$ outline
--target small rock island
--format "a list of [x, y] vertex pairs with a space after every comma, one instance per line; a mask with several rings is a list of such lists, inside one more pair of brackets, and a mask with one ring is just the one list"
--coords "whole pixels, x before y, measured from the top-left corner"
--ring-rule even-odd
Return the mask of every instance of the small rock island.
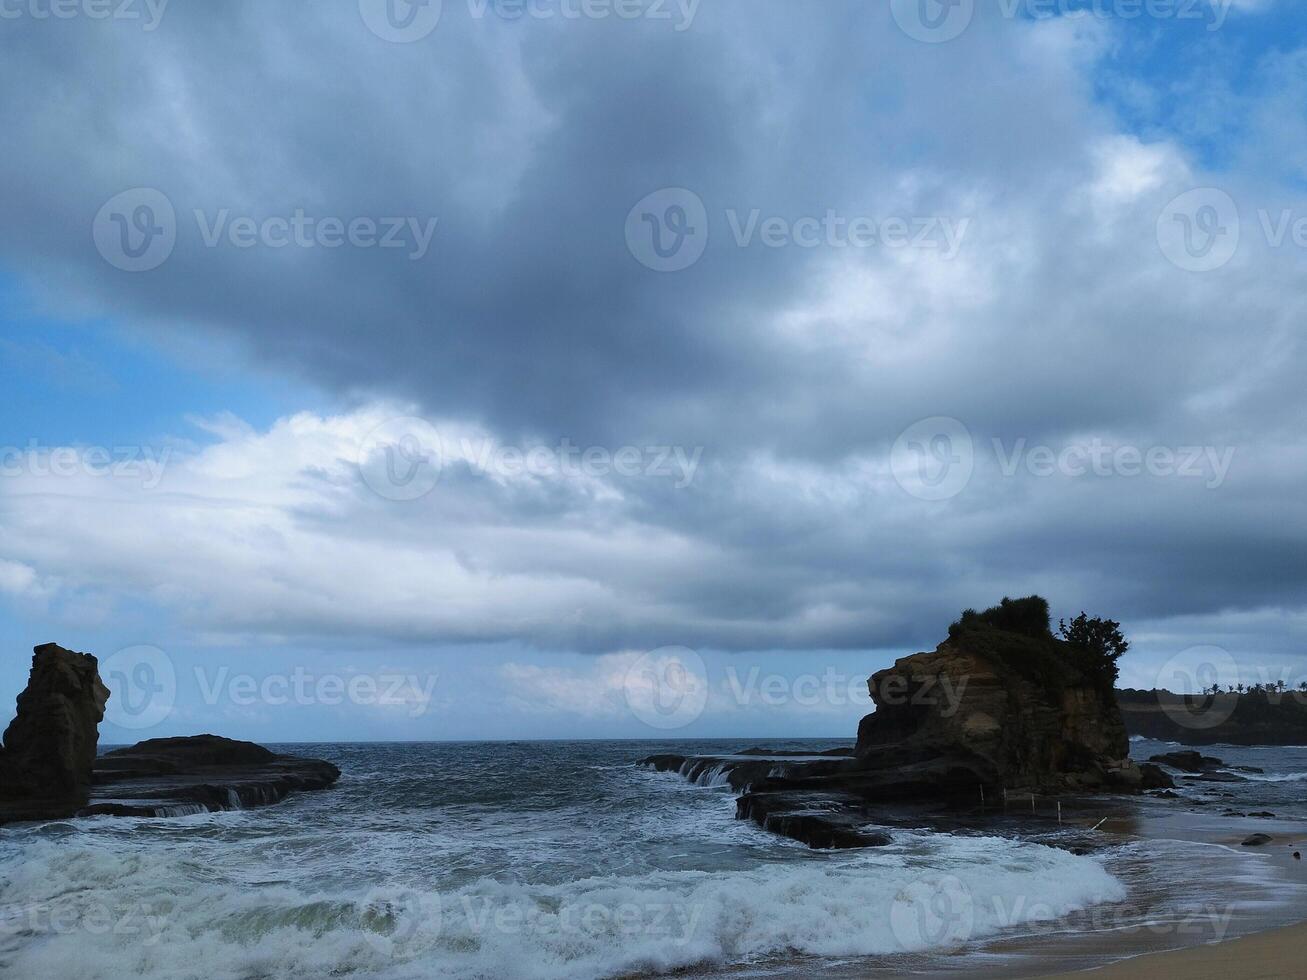
[[17, 698], [17, 715], [4, 734], [0, 757], [0, 824], [96, 815], [161, 816], [245, 808], [276, 803], [294, 791], [325, 789], [335, 784], [341, 772], [330, 762], [276, 754], [259, 745], [210, 735], [154, 739], [98, 755], [98, 728], [111, 693], [99, 678], [97, 658], [50, 643], [35, 647], [28, 687]]
[[1048, 602], [1039, 596], [1004, 601], [981, 613], [967, 609], [935, 650], [906, 657], [871, 677], [867, 686], [877, 709], [862, 720], [851, 754], [801, 760], [759, 753], [713, 758], [660, 754], [642, 761], [659, 770], [676, 771], [693, 780], [726, 783], [739, 792], [736, 815], [816, 847], [860, 847], [888, 843], [886, 834], [868, 830], [870, 808], [888, 804], [929, 802], [955, 806], [998, 805], [1009, 796], [1135, 792], [1171, 787], [1174, 781], [1159, 766], [1131, 762], [1127, 732], [1115, 696], [1116, 660], [1126, 645], [1110, 621], [1079, 619], [1057, 637], [1051, 630]]

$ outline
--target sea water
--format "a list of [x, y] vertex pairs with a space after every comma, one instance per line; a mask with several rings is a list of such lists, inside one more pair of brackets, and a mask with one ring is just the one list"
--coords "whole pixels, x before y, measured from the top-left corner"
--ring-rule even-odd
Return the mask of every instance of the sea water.
[[[950, 954], [993, 936], [1034, 934], [1106, 907], [1153, 915], [1159, 888], [1151, 857], [1128, 842], [1089, 853], [987, 833], [950, 834], [896, 826], [891, 846], [857, 851], [819, 852], [734, 819], [734, 793], [634, 765], [641, 756], [670, 747], [668, 742], [565, 742], [294, 745], [277, 749], [334, 761], [344, 774], [333, 790], [299, 794], [274, 807], [163, 819], [95, 818], [0, 828], [0, 977], [165, 978], [497, 977], [554, 978], [741, 972], [803, 976], [822, 963], [896, 962], [896, 957]], [[1290, 772], [1307, 773], [1307, 749], [1255, 785], [1286, 796]], [[680, 743], [676, 752], [738, 752], [747, 742]], [[839, 742], [776, 742], [780, 749], [821, 751]]]

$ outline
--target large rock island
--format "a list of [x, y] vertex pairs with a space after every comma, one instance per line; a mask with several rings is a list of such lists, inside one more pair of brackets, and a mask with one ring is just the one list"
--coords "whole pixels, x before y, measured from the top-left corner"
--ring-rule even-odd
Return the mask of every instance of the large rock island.
[[47, 644], [35, 648], [28, 686], [17, 698], [17, 716], [5, 731], [0, 756], [0, 823], [99, 815], [168, 816], [205, 811], [238, 809], [278, 802], [293, 791], [330, 788], [341, 772], [329, 762], [276, 754], [261, 746], [210, 735], [157, 739], [98, 755], [98, 726], [111, 693], [100, 680], [96, 657]]
[[876, 710], [862, 720], [852, 756], [806, 759], [749, 756], [693, 758], [667, 754], [648, 757], [646, 764], [702, 781], [727, 783], [738, 791], [737, 816], [821, 848], [883, 844], [884, 834], [867, 830], [869, 809], [895, 803], [923, 801], [957, 806], [1000, 805], [1009, 797], [1137, 790], [1171, 785], [1171, 779], [1155, 766], [1137, 767], [1128, 757], [1128, 737], [1113, 691], [1118, 653], [1097, 640], [1112, 623], [1082, 618], [1059, 639], [1052, 634], [1046, 600], [1034, 597], [1004, 602], [982, 613], [967, 610], [935, 650], [906, 657], [871, 677], [867, 685]]

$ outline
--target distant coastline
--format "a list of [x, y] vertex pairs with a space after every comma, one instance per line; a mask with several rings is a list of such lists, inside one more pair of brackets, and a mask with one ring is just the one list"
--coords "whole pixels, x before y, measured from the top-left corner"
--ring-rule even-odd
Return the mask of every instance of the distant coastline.
[[1164, 690], [1117, 690], [1117, 701], [1129, 735], [1198, 746], [1214, 744], [1288, 746], [1307, 745], [1307, 692], [1279, 687], [1255, 687], [1251, 690], [1212, 691], [1194, 695], [1177, 694]]

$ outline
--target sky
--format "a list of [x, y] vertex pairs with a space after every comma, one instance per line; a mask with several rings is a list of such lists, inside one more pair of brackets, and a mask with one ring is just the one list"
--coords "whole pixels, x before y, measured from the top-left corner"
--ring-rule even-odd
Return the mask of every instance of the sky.
[[23, 689], [32, 646], [50, 641], [96, 654], [112, 690], [103, 742], [208, 731], [261, 741], [848, 736], [866, 711], [869, 673], [940, 642], [959, 610], [1039, 592], [1059, 616], [1110, 615], [1132, 640], [1121, 684], [1193, 691], [1210, 683], [1307, 680], [1307, 525], [1303, 321], [1307, 242], [1307, 17], [1289, 0], [826, 0], [443, 0], [281, 4], [16, 0], [0, 8], [0, 391], [0, 705]]

